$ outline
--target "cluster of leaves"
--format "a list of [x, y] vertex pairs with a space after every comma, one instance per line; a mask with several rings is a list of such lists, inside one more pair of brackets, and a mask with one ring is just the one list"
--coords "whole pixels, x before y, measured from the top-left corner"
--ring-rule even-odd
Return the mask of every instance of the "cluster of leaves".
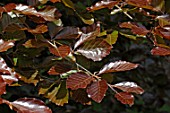
[[[115, 72], [129, 71], [129, 70], [137, 68], [139, 65], [131, 62], [118, 60], [109, 62], [108, 60], [104, 61], [114, 48], [112, 46], [121, 35], [135, 40], [138, 36], [150, 40], [155, 47], [150, 51], [154, 55], [162, 55], [160, 56], [170, 55], [170, 48], [167, 43], [170, 38], [169, 28], [170, 26], [169, 15], [160, 15], [164, 10], [168, 12], [165, 6], [165, 0], [156, 1], [158, 0], [128, 0], [124, 1], [120, 0], [112, 1], [99, 1], [90, 6], [82, 8], [77, 6], [82, 3], [69, 0], [27, 0], [27, 5], [21, 4], [10, 3], [0, 7], [1, 18], [0, 31], [1, 36], [0, 43], [0, 50], [3, 58], [4, 54], [10, 57], [6, 60], [10, 60], [9, 68], [2, 57], [0, 63], [1, 81], [0, 85], [1, 95], [5, 93], [6, 85], [13, 86], [13, 82], [18, 82], [22, 86], [21, 80], [29, 84], [33, 84], [38, 87], [39, 95], [42, 95], [57, 105], [62, 106], [66, 103], [68, 103], [69, 98], [86, 105], [91, 104], [91, 100], [100, 103], [103, 99], [108, 89], [111, 89], [115, 94], [115, 98], [124, 104], [133, 105], [134, 103], [134, 98], [133, 93], [141, 94], [145, 91], [134, 82], [125, 81], [114, 84], [107, 79], [108, 74]], [[108, 28], [104, 25], [108, 23], [98, 18], [98, 11], [105, 10], [109, 10], [110, 14], [108, 15], [115, 15], [121, 12], [131, 20], [133, 20], [132, 11], [140, 13], [150, 19], [148, 24], [146, 20], [146, 25], [157, 21], [156, 25], [147, 28], [140, 23], [134, 21], [128, 22], [122, 22], [115, 28]], [[12, 102], [10, 102], [4, 99], [0, 99], [0, 103], [4, 103], [20, 113], [31, 112], [30, 110], [34, 110], [31, 106], [35, 108], [35, 113], [43, 112], [51, 113], [50, 109], [44, 105], [42, 101], [32, 98], [22, 98]], [[101, 62], [100, 70], [98, 71], [88, 68], [87, 60], [96, 63]], [[74, 16], [79, 19], [74, 23], [79, 23], [78, 25], [66, 24], [64, 19], [67, 16]], [[69, 11], [62, 12], [62, 7]], [[154, 14], [149, 14], [148, 10]]]

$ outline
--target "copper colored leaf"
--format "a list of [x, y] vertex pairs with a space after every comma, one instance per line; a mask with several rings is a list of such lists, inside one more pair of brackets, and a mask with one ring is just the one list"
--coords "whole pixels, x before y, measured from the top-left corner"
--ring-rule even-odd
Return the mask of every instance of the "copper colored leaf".
[[73, 97], [74, 101], [79, 102], [84, 105], [91, 105], [91, 103], [90, 98], [89, 98], [87, 93], [85, 89], [76, 89], [78, 90], [74, 90], [72, 93], [72, 99]]
[[164, 26], [166, 27], [162, 28], [159, 27], [155, 29], [155, 33], [161, 36], [166, 39], [170, 40], [170, 29], [169, 31], [170, 26]]
[[101, 80], [99, 81], [93, 82], [87, 89], [88, 97], [93, 99], [95, 101], [99, 103], [101, 102], [104, 97], [105, 94], [108, 88], [107, 82], [105, 80]]
[[70, 52], [70, 47], [66, 45], [62, 45], [57, 48], [51, 47], [49, 47], [49, 49], [50, 53], [54, 54], [54, 55], [62, 57], [66, 57]]
[[15, 76], [7, 75], [1, 75], [2, 79], [3, 77], [4, 82], [6, 82], [6, 84], [10, 85], [14, 82], [17, 82], [18, 80], [19, 79]]
[[79, 28], [75, 27], [65, 27], [58, 30], [62, 30], [57, 34], [56, 35], [54, 39], [76, 39], [80, 36], [81, 32], [80, 32]]
[[26, 48], [34, 48], [47, 47], [48, 45], [49, 44], [42, 41], [43, 40], [35, 39], [30, 39], [23, 44]]
[[5, 41], [1, 39], [0, 40], [0, 52], [2, 52], [6, 51], [14, 46], [14, 41]]
[[101, 61], [103, 57], [105, 57], [110, 54], [110, 53], [112, 46], [102, 39], [92, 39], [94, 40], [90, 40], [82, 44], [76, 52], [80, 53], [84, 56], [89, 59], [92, 59], [94, 61]]
[[27, 27], [28, 32], [35, 34], [42, 33], [44, 33], [48, 31], [47, 26], [43, 24], [42, 25], [38, 25], [35, 29], [28, 29]]
[[[92, 27], [85, 27], [81, 29], [86, 33], [82, 33], [78, 41], [75, 43], [74, 48], [75, 49], [85, 42], [89, 40], [93, 39], [100, 34], [100, 25], [98, 22], [96, 25], [94, 24], [90, 26]], [[95, 27], [95, 30], [94, 28]]]
[[132, 94], [125, 92], [119, 92], [121, 93], [116, 93], [115, 96], [117, 99], [118, 100], [123, 104], [127, 104], [131, 106], [134, 104], [134, 96]]
[[119, 25], [121, 28], [128, 28], [132, 30], [130, 31], [134, 34], [146, 36], [149, 31], [150, 30], [147, 30], [144, 26], [135, 24], [135, 23], [128, 22], [124, 22]]
[[110, 9], [114, 7], [114, 6], [120, 2], [117, 1], [100, 1], [98, 2], [93, 6], [87, 8], [87, 10], [91, 12], [97, 10], [104, 8], [109, 8]]
[[0, 95], [4, 94], [5, 92], [6, 94], [6, 83], [0, 75]]
[[151, 6], [151, 1], [149, 0], [126, 0], [127, 4], [132, 5], [137, 7], [144, 8], [152, 10], [157, 10]]
[[16, 113], [52, 113], [51, 109], [48, 109], [50, 108], [46, 106], [43, 101], [33, 98], [21, 98], [13, 102], [10, 102], [10, 105], [11, 103], [13, 109], [16, 111], [18, 112]]
[[162, 28], [167, 25], [170, 25], [170, 15], [160, 15], [162, 16], [157, 16], [156, 20], [157, 18], [159, 22], [159, 24]]
[[61, 0], [50, 0], [52, 3], [61, 2]]
[[0, 13], [3, 12], [9, 12], [14, 9], [15, 9], [16, 5], [15, 3], [10, 3], [4, 6], [5, 7], [0, 7]]
[[136, 64], [124, 61], [117, 61], [115, 62], [111, 62], [107, 64], [99, 71], [98, 75], [105, 73], [114, 72], [125, 71], [133, 69], [138, 67], [138, 64]]
[[72, 90], [76, 90], [80, 88], [86, 88], [88, 84], [90, 84], [92, 80], [92, 76], [90, 76], [84, 73], [80, 72], [76, 73], [75, 73], [71, 75], [68, 77], [66, 82], [67, 88], [71, 88]]
[[167, 54], [167, 56], [170, 55], [170, 49], [161, 47], [156, 47], [151, 50], [152, 55], [166, 56]]
[[121, 90], [125, 92], [134, 93], [138, 94], [142, 94], [144, 91], [142, 88], [135, 83], [133, 82], [121, 82], [113, 85], [112, 86]]
[[65, 73], [73, 69], [74, 69], [74, 64], [71, 62], [67, 62], [63, 60], [61, 61], [59, 61], [55, 63], [55, 65], [50, 68], [48, 72], [49, 75], [57, 75]]
[[20, 4], [18, 5], [17, 5], [15, 9], [16, 9], [17, 13], [20, 13], [26, 15], [31, 15], [44, 18], [46, 21], [53, 21], [57, 19], [60, 19], [58, 18], [62, 15], [59, 13], [57, 15], [55, 14], [57, 11], [58, 10], [54, 7], [49, 6], [45, 7], [46, 8], [40, 11], [38, 11], [34, 8], [33, 7]]

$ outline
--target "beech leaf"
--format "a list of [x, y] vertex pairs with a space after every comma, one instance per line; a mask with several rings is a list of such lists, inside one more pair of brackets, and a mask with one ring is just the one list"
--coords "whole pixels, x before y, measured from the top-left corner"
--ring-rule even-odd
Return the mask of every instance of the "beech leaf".
[[0, 52], [4, 52], [13, 47], [14, 45], [14, 41], [13, 40], [9, 41], [5, 41], [2, 39], [0, 39]]
[[134, 104], [134, 96], [132, 94], [125, 92], [119, 92], [121, 93], [116, 93], [115, 96], [117, 99], [118, 100], [123, 104], [127, 104], [131, 106]]
[[104, 8], [109, 8], [110, 9], [114, 7], [114, 6], [120, 2], [117, 1], [100, 1], [96, 3], [95, 4], [95, 5], [87, 8], [87, 10], [91, 12], [97, 10]]
[[49, 100], [56, 104], [57, 105], [62, 106], [66, 103], [68, 103], [69, 94], [67, 89], [66, 88], [66, 84], [67, 83], [64, 82], [60, 83], [58, 87], [56, 87], [51, 91], [53, 92], [49, 92], [45, 97], [50, 99]]
[[76, 52], [80, 53], [84, 56], [89, 59], [92, 59], [94, 61], [101, 61], [103, 57], [107, 57], [105, 56], [109, 55], [110, 52], [112, 48], [112, 46], [102, 39], [92, 39], [94, 40], [90, 40], [82, 44]]
[[84, 73], [80, 72], [72, 74], [67, 78], [66, 84], [67, 88], [71, 88], [72, 90], [76, 90], [80, 88], [86, 88], [88, 84], [89, 85], [90, 84], [93, 78], [91, 77], [93, 76], [90, 76]]
[[62, 46], [57, 47], [59, 48], [49, 47], [50, 54], [51, 53], [57, 56], [63, 57], [63, 58], [67, 56], [70, 52], [71, 51], [69, 46], [65, 45], [60, 45]]
[[119, 25], [121, 28], [128, 28], [132, 30], [130, 31], [134, 34], [145, 36], [147, 35], [147, 33], [151, 32], [145, 28], [145, 27], [141, 25], [137, 25], [133, 23], [129, 22], [124, 22]]
[[121, 82], [113, 85], [112, 86], [121, 90], [125, 92], [134, 93], [138, 94], [142, 94], [144, 91], [142, 88], [135, 83], [133, 82]]
[[79, 102], [84, 105], [91, 105], [91, 103], [90, 98], [89, 98], [87, 93], [85, 89], [76, 89], [78, 90], [74, 90], [72, 95], [72, 99], [73, 97], [74, 101]]
[[46, 8], [40, 11], [38, 11], [34, 8], [33, 7], [20, 4], [18, 5], [17, 5], [15, 9], [16, 9], [17, 13], [20, 13], [26, 15], [31, 15], [44, 18], [46, 21], [55, 21], [57, 18], [58, 20], [61, 15], [59, 12], [56, 16], [57, 9], [54, 7], [49, 6], [45, 7]]
[[111, 45], [116, 43], [118, 36], [118, 31], [114, 31], [110, 34], [108, 34], [106, 39], [104, 40], [107, 42]]
[[13, 102], [11, 102], [9, 106], [13, 105], [12, 106], [12, 108], [18, 112], [16, 113], [52, 113], [51, 109], [45, 105], [43, 101], [33, 98], [21, 98]]
[[61, 31], [57, 34], [56, 35], [54, 39], [77, 39], [79, 37], [81, 33], [78, 27], [66, 27], [58, 29]]
[[125, 71], [133, 69], [138, 67], [138, 64], [136, 64], [124, 61], [117, 61], [115, 62], [111, 62], [107, 64], [99, 71], [98, 75], [105, 73], [116, 72]]
[[34, 29], [28, 29], [27, 27], [28, 32], [35, 34], [42, 33], [44, 33], [48, 31], [47, 26], [42, 24], [43, 25], [39, 25]]
[[105, 80], [102, 80], [94, 82], [89, 86], [88, 86], [86, 91], [87, 91], [89, 99], [90, 98], [91, 98], [98, 103], [100, 103], [104, 97], [105, 94], [108, 88], [107, 82]]
[[152, 55], [166, 56], [170, 55], [170, 49], [161, 47], [156, 47], [151, 50]]
[[13, 10], [14, 8], [15, 10], [16, 4], [14, 3], [10, 3], [4, 6], [5, 7], [0, 7], [0, 13], [5, 12], [9, 12]]
[[88, 32], [87, 34], [83, 33], [81, 35], [78, 41], [75, 43], [74, 48], [75, 49], [85, 42], [94, 38], [100, 34], [100, 24], [98, 23], [97, 22], [95, 30], [91, 32], [89, 32], [88, 31], [89, 29], [93, 29], [94, 24], [90, 26], [93, 28], [87, 27], [83, 29], [85, 32]]

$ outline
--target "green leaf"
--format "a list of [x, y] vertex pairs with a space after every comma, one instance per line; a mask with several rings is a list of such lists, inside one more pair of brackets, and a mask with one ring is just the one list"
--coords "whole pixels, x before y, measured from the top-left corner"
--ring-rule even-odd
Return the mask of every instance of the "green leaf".
[[131, 39], [136, 40], [136, 36], [127, 34], [125, 34], [121, 32], [119, 32], [119, 33], [127, 38]]
[[106, 39], [104, 40], [107, 42], [111, 45], [116, 43], [118, 36], [118, 31], [114, 30], [116, 31], [114, 31], [110, 34], [108, 34]]

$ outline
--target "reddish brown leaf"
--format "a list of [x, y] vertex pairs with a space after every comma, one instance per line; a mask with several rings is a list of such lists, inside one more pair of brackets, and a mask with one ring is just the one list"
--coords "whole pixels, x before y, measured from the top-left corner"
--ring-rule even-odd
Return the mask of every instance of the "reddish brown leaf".
[[51, 47], [49, 47], [49, 49], [50, 53], [54, 54], [54, 55], [62, 57], [66, 57], [70, 52], [71, 51], [69, 46], [65, 45], [62, 45], [57, 48]]
[[67, 88], [71, 88], [72, 90], [76, 90], [80, 88], [86, 88], [88, 84], [90, 84], [93, 78], [91, 77], [93, 76], [90, 76], [84, 73], [80, 72], [76, 73], [75, 73], [71, 75], [67, 78], [66, 84]]
[[60, 62], [56, 62], [56, 64], [50, 68], [50, 70], [48, 72], [49, 75], [57, 75], [65, 73], [73, 69], [74, 69], [74, 65], [72, 63], [63, 61], [58, 61]]
[[6, 83], [0, 75], [0, 95], [4, 94], [5, 92], [6, 94]]
[[150, 31], [148, 30], [143, 26], [141, 25], [139, 26], [133, 23], [129, 22], [124, 22], [119, 25], [121, 28], [128, 28], [132, 30], [130, 31], [134, 34], [146, 36], [146, 34]]
[[134, 104], [134, 96], [132, 94], [125, 92], [119, 92], [121, 93], [116, 93], [115, 96], [117, 99], [118, 100], [123, 104], [127, 104], [131, 106]]
[[166, 25], [164, 28], [158, 27], [155, 29], [155, 33], [161, 36], [166, 39], [170, 40], [170, 26], [167, 27]]
[[47, 26], [43, 24], [42, 25], [38, 25], [35, 29], [28, 29], [27, 27], [28, 32], [35, 34], [42, 33], [44, 33], [48, 31]]
[[74, 90], [72, 96], [73, 99], [77, 102], [79, 102], [84, 105], [91, 105], [91, 103], [90, 98], [89, 98], [87, 93], [86, 90], [82, 89], [76, 89], [78, 90]]
[[16, 4], [14, 3], [10, 3], [4, 6], [5, 7], [0, 7], [0, 13], [3, 12], [9, 12], [13, 10], [14, 8], [15, 10]]
[[113, 85], [112, 86], [117, 88], [125, 92], [134, 93], [138, 94], [142, 94], [144, 91], [142, 88], [135, 83], [133, 82], [120, 82], [122, 83], [118, 83]]
[[12, 108], [16, 111], [18, 112], [16, 113], [52, 113], [51, 109], [48, 109], [50, 108], [46, 106], [43, 101], [33, 98], [21, 98], [13, 102], [10, 102], [10, 106], [9, 104], [10, 107], [12, 104]]
[[100, 80], [102, 81], [97, 81], [92, 83], [87, 89], [88, 97], [91, 98], [95, 101], [99, 103], [101, 102], [104, 97], [105, 94], [108, 88], [107, 82], [104, 80]]
[[56, 35], [54, 39], [77, 39], [80, 35], [81, 33], [78, 27], [66, 27], [62, 28], [59, 28], [59, 30], [62, 30], [57, 34]]
[[14, 76], [8, 75], [1, 75], [2, 79], [3, 77], [4, 82], [6, 82], [6, 84], [10, 85], [14, 82], [17, 82], [18, 80], [18, 78]]
[[13, 40], [9, 41], [5, 41], [1, 39], [0, 40], [0, 52], [3, 52], [8, 50], [8, 49], [13, 47], [14, 45], [14, 41]]
[[152, 55], [156, 55], [163, 56], [170, 55], [170, 49], [161, 47], [156, 47], [151, 50]]
[[[96, 36], [100, 34], [100, 25], [98, 22], [95, 26], [95, 24], [91, 25], [91, 27], [82, 28], [84, 29], [82, 30], [88, 34], [82, 33], [80, 39], [75, 43], [74, 48], [75, 49], [85, 42], [92, 39], [96, 38]], [[92, 29], [93, 30], [94, 28], [92, 27], [95, 27], [95, 30], [94, 31], [89, 31]]]
[[61, 2], [61, 0], [50, 0], [52, 3]]
[[61, 15], [59, 12], [56, 16], [57, 9], [54, 7], [49, 6], [45, 7], [46, 8], [40, 11], [35, 10], [35, 8], [33, 8], [33, 7], [20, 4], [18, 5], [17, 5], [15, 9], [16, 9], [17, 13], [20, 13], [26, 15], [31, 15], [44, 18], [46, 21], [55, 21], [57, 18], [58, 20]]
[[107, 64], [99, 71], [98, 75], [105, 73], [114, 72], [125, 71], [133, 69], [138, 67], [138, 64], [136, 64], [124, 61], [117, 61], [115, 62], [111, 62]]
[[117, 1], [100, 1], [98, 2], [93, 6], [87, 8], [87, 10], [91, 12], [97, 10], [104, 8], [109, 8], [110, 9], [114, 7], [114, 6], [120, 2]]
[[26, 48], [34, 48], [47, 47], [49, 46], [49, 44], [45, 42], [42, 41], [44, 40], [34, 39], [30, 39], [23, 44]]
[[92, 39], [94, 40], [90, 40], [82, 44], [76, 52], [80, 53], [84, 56], [89, 59], [92, 59], [94, 61], [101, 61], [103, 57], [107, 57], [105, 56], [109, 55], [110, 52], [112, 48], [113, 47], [104, 40], [102, 39]]
[[157, 10], [151, 6], [151, 1], [149, 0], [126, 0], [127, 4], [132, 5], [137, 7], [144, 8], [152, 10]]

